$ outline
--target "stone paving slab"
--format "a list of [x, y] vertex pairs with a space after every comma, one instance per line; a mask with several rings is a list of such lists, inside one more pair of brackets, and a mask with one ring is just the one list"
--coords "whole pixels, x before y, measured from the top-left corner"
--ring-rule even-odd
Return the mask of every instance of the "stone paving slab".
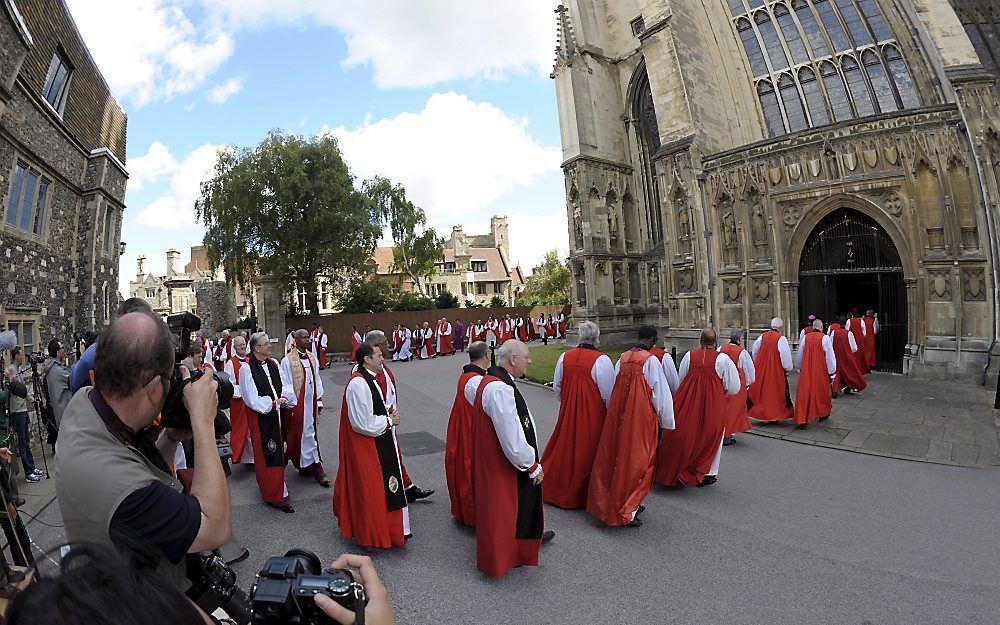
[[[994, 421], [992, 389], [982, 387], [875, 372], [866, 378], [870, 386], [862, 393], [840, 396], [835, 399], [831, 417], [823, 422], [814, 422], [805, 430], [798, 430], [790, 420], [775, 423], [753, 422], [752, 434], [880, 456], [952, 465], [983, 467], [1000, 467], [1000, 430]], [[793, 399], [796, 391], [797, 374], [791, 373], [789, 379]]]

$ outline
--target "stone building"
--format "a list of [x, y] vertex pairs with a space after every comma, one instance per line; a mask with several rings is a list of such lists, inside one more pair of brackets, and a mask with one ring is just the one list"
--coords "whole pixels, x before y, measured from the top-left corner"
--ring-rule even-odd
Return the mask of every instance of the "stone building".
[[570, 0], [556, 11], [560, 38], [554, 72], [561, 127], [576, 317], [595, 319], [605, 331], [632, 332], [639, 323], [655, 323], [671, 342], [685, 348], [695, 345], [700, 327], [747, 328], [755, 336], [776, 316], [784, 318], [786, 335], [794, 341], [806, 315], [813, 313], [827, 321], [854, 308], [877, 310], [883, 330], [878, 339], [879, 367], [887, 371], [982, 378], [985, 366], [997, 363], [998, 163], [1000, 159], [1000, 110], [997, 98], [997, 61], [1000, 57], [1000, 18], [995, 1], [951, 0]]
[[[445, 242], [442, 259], [436, 266], [435, 274], [424, 280], [425, 289], [431, 298], [447, 291], [456, 296], [462, 305], [470, 301], [476, 304], [488, 305], [494, 296], [500, 296], [509, 307], [525, 287], [525, 278], [519, 266], [512, 266], [510, 259], [508, 225], [506, 216], [492, 216], [489, 234], [465, 234], [461, 225], [454, 226], [451, 235]], [[370, 263], [379, 278], [406, 292], [414, 291], [413, 281], [393, 265], [393, 247], [377, 247]]]
[[[191, 259], [185, 266], [181, 267], [181, 253], [172, 247], [166, 251], [166, 274], [162, 276], [155, 276], [147, 270], [147, 259], [144, 255], [137, 258], [137, 270], [136, 279], [130, 282], [130, 297], [138, 297], [147, 300], [156, 312], [163, 314], [188, 311], [201, 315], [208, 311], [200, 310], [197, 295], [199, 288], [212, 283], [225, 283], [224, 275], [221, 269], [213, 271], [208, 263], [205, 246], [193, 246], [190, 251]], [[236, 316], [245, 317], [251, 314], [252, 303], [238, 287], [232, 287], [232, 301]], [[234, 321], [233, 317], [218, 321]]]
[[4, 266], [0, 288], [0, 325], [16, 331], [23, 346], [30, 351], [41, 349], [54, 336], [67, 341], [75, 330], [99, 329], [107, 324], [118, 301], [119, 241], [126, 185], [126, 115], [112, 95], [62, 0], [0, 0], [0, 206], [4, 212], [0, 227], [0, 250]]

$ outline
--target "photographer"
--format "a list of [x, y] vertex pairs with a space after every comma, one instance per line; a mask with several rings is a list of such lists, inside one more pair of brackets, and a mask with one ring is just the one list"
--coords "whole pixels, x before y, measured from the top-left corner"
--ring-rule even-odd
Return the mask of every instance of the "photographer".
[[25, 358], [22, 348], [18, 346], [11, 349], [11, 363], [5, 373], [10, 385], [9, 409], [10, 419], [15, 429], [18, 442], [18, 452], [23, 466], [26, 481], [36, 484], [44, 473], [36, 468], [30, 447], [28, 406], [27, 399], [27, 386], [24, 379], [22, 369]]
[[61, 422], [62, 415], [72, 396], [69, 385], [70, 370], [65, 364], [65, 349], [62, 343], [54, 337], [48, 345], [48, 356], [43, 365], [43, 370], [45, 377], [45, 385], [48, 395], [49, 404], [57, 428]]
[[[231, 539], [230, 496], [216, 447], [214, 423], [218, 402], [215, 379], [208, 375], [184, 388], [183, 402], [191, 416], [192, 432], [166, 430], [156, 436], [157, 430], [150, 428], [162, 409], [169, 390], [174, 364], [173, 342], [166, 324], [153, 313], [133, 312], [120, 317], [103, 333], [98, 344], [94, 368], [95, 388], [76, 393], [65, 411], [56, 450], [57, 493], [69, 540], [126, 546], [141, 551], [155, 561], [157, 568], [182, 590], [191, 585], [185, 577], [185, 555], [219, 547]], [[177, 442], [193, 434], [196, 467], [189, 496], [182, 493], [180, 482], [173, 476], [168, 463], [174, 458]]]

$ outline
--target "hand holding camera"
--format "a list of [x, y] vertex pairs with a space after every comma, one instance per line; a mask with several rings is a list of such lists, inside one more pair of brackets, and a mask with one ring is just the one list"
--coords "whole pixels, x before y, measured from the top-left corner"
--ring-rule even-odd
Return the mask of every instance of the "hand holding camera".
[[218, 408], [218, 400], [217, 383], [213, 375], [203, 375], [196, 381], [186, 384], [183, 393], [183, 402], [189, 413], [193, 431], [200, 426], [211, 428], [214, 433], [214, 424]]
[[[362, 585], [368, 602], [365, 608], [365, 622], [371, 625], [392, 625], [394, 621], [388, 594], [377, 573], [370, 557], [350, 554], [344, 554], [329, 567], [334, 570], [344, 570], [350, 572], [356, 581]], [[338, 602], [323, 594], [316, 594], [314, 601], [324, 613], [342, 625], [350, 625], [355, 623], [355, 613], [348, 610]], [[355, 568], [358, 572], [349, 571], [348, 567]]]

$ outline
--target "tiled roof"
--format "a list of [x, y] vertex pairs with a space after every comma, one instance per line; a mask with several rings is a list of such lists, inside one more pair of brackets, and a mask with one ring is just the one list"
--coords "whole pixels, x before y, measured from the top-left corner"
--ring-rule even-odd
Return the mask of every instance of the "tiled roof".
[[[487, 261], [487, 272], [473, 272], [473, 280], [477, 282], [484, 281], [501, 281], [511, 279], [517, 284], [524, 284], [523, 276], [511, 272], [500, 250], [494, 247], [474, 247], [466, 249], [472, 261]], [[373, 255], [376, 270], [379, 275], [393, 275], [393, 247], [377, 247]], [[455, 262], [455, 250], [446, 247], [443, 251], [444, 262]]]

